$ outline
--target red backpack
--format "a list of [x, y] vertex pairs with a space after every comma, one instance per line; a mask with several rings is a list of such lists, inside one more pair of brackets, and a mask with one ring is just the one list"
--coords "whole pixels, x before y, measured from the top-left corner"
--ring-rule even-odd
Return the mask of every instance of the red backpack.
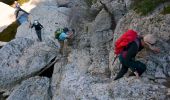
[[129, 30], [123, 34], [116, 40], [115, 45], [114, 53], [117, 55], [118, 55], [122, 52], [124, 48], [128, 46], [128, 44], [136, 40], [138, 36], [137, 34], [138, 33], [132, 30]]
[[139, 45], [138, 41], [136, 41], [138, 36], [137, 34], [138, 33], [133, 30], [129, 30], [124, 33], [116, 40], [115, 45], [114, 52], [116, 55], [115, 60], [114, 58], [113, 65], [115, 61], [119, 54], [122, 53], [123, 49], [128, 46], [128, 44], [134, 41], [137, 42], [138, 47]]

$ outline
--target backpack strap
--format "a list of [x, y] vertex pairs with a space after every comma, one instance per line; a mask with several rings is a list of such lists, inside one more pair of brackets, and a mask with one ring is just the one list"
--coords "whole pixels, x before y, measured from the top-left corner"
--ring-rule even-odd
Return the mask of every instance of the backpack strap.
[[[138, 36], [133, 42], [135, 42], [137, 45], [137, 50], [139, 50], [140, 43], [139, 38]], [[126, 58], [127, 52], [129, 50], [125, 49], [127, 50], [123, 50], [120, 54], [124, 57], [122, 58]]]
[[137, 44], [138, 49], [139, 51], [140, 43], [139, 38], [138, 36], [135, 40], [136, 45]]

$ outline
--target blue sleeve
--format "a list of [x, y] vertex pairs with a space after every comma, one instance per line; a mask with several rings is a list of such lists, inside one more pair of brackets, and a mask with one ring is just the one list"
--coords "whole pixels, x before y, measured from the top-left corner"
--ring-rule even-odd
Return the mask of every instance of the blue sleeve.
[[67, 38], [69, 36], [67, 34], [63, 34], [63, 37]]

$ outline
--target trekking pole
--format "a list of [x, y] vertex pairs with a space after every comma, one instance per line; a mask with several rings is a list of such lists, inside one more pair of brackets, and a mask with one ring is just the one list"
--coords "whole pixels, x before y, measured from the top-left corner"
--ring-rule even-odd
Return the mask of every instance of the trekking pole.
[[116, 60], [118, 56], [116, 54], [116, 57], [114, 57], [114, 61], [113, 61], [112, 65], [114, 65], [114, 63]]

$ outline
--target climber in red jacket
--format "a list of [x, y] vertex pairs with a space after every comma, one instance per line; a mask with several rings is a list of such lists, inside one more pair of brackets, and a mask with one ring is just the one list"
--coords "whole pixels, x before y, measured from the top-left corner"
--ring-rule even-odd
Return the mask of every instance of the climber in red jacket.
[[[132, 73], [131, 72], [130, 76], [133, 75], [135, 75], [138, 79], [139, 77], [146, 69], [146, 65], [139, 61], [136, 61], [135, 58], [136, 54], [144, 48], [148, 48], [153, 51], [157, 53], [161, 52], [159, 51], [161, 50], [153, 45], [156, 43], [156, 39], [152, 34], [148, 34], [143, 37], [144, 36], [136, 36], [134, 41], [129, 42], [126, 47], [124, 47], [122, 51], [121, 51], [119, 55], [119, 59], [122, 65], [122, 67], [118, 74], [117, 75], [114, 80], [116, 80], [124, 76], [125, 73], [127, 73], [129, 67], [131, 69]], [[131, 30], [127, 32], [132, 32], [132, 34], [138, 34], [136, 33], [132, 30]], [[119, 44], [123, 45], [122, 43]]]

